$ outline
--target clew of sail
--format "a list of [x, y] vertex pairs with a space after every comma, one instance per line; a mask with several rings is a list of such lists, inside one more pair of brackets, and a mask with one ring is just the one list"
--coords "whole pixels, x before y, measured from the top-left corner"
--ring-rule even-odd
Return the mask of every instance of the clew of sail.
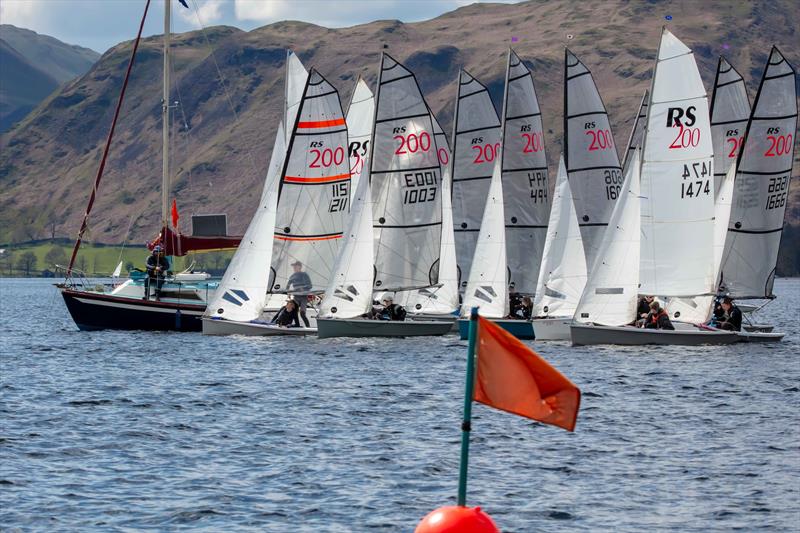
[[623, 176], [627, 174], [627, 168], [632, 158], [633, 154], [637, 148], [641, 148], [646, 124], [647, 115], [647, 111], [649, 103], [649, 90], [646, 90], [643, 96], [634, 121], [629, 137], [626, 150], [623, 155], [622, 165], [623, 171]]
[[744, 135], [750, 112], [750, 105], [744, 80], [738, 72], [724, 57], [720, 57], [718, 64], [710, 108], [711, 129], [714, 153], [714, 170], [715, 194], [719, 194], [721, 182], [730, 168], [736, 161], [740, 147], [743, 143]]
[[509, 283], [513, 283], [518, 293], [531, 295], [535, 292], [546, 234], [550, 208], [548, 174], [543, 132], [542, 119], [531, 72], [515, 53], [509, 48], [503, 109], [503, 135], [502, 170], [507, 252], [507, 265], [509, 272]]
[[259, 205], [227, 268], [219, 285], [206, 309], [204, 316], [247, 322], [257, 319], [266, 306], [270, 263], [273, 247], [273, 235], [277, 210], [278, 186], [286, 152], [286, 139], [283, 122], [278, 128], [265, 182]]
[[438, 274], [442, 217], [441, 183], [442, 173], [438, 157], [431, 115], [413, 74], [385, 52], [382, 56], [377, 93], [370, 174], [373, 205], [373, 222], [375, 241], [375, 289], [389, 291], [417, 289], [438, 284]]
[[587, 271], [580, 228], [563, 157], [559, 160], [559, 168], [553, 198], [548, 229], [534, 302], [533, 316], [542, 317], [573, 317], [587, 280]]
[[588, 275], [587, 282], [574, 316], [576, 322], [615, 326], [622, 326], [635, 321], [639, 279], [640, 229], [641, 224], [640, 209], [641, 200], [639, 187], [640, 179], [640, 150], [637, 149], [631, 157], [631, 163], [628, 168], [619, 198], [612, 213], [607, 230], [604, 234], [598, 253], [598, 258]]
[[501, 140], [501, 124], [488, 91], [485, 86], [463, 69], [459, 77], [458, 91], [454, 114], [453, 157], [451, 171], [453, 179], [452, 190], [452, 198], [456, 251], [461, 289], [466, 286], [471, 264], [474, 254], [482, 217], [494, 166], [494, 160], [498, 157]]
[[348, 152], [350, 164], [351, 180], [351, 188], [353, 199], [357, 189], [359, 180], [363, 170], [365, 161], [369, 152], [374, 118], [374, 97], [366, 82], [359, 77], [353, 92], [346, 116], [348, 132]]
[[623, 176], [607, 112], [590, 70], [573, 54], [565, 48], [565, 59], [564, 82], [565, 86], [564, 111], [564, 126], [565, 138], [564, 157], [575, 207], [580, 227], [587, 265], [592, 264], [615, 203], [621, 189]]
[[[322, 292], [329, 285], [332, 266], [338, 253], [345, 222], [349, 214], [350, 186], [349, 162], [347, 158], [347, 129], [337, 91], [319, 73], [311, 70], [293, 129], [280, 183], [277, 216], [274, 236], [275, 242], [271, 265], [273, 279], [271, 289], [273, 293], [309, 294]], [[289, 282], [298, 261], [310, 280], [310, 287], [302, 280]]]
[[721, 283], [733, 298], [771, 298], [778, 253], [786, 208], [788, 189], [790, 184], [798, 113], [795, 70], [786, 60], [777, 48], [773, 47], [763, 74], [746, 130], [744, 145], [739, 154], [731, 215], [723, 261]]
[[642, 237], [640, 263], [640, 293], [663, 296], [694, 296], [715, 293], [713, 230], [714, 223], [713, 150], [706, 92], [691, 50], [665, 28], [662, 34], [651, 90], [641, 167], [642, 219]]

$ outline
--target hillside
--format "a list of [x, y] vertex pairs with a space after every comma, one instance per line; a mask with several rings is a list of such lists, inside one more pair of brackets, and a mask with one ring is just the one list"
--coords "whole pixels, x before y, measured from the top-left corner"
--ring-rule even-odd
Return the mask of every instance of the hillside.
[[100, 55], [92, 50], [64, 43], [54, 38], [10, 25], [4, 24], [0, 26], [0, 132], [7, 131], [15, 123], [23, 118], [62, 83], [84, 74]]
[[[800, 13], [794, 0], [755, 3], [714, 0], [703, 3], [703, 10], [666, 2], [577, 3], [561, 1], [514, 4], [474, 4], [425, 22], [380, 21], [344, 29], [330, 29], [299, 22], [281, 22], [246, 32], [225, 26], [175, 36], [174, 99], [181, 103], [175, 110], [173, 188], [184, 221], [190, 213], [227, 212], [231, 231], [243, 232], [258, 199], [282, 105], [285, 47], [293, 48], [308, 67], [316, 66], [338, 89], [346, 107], [354, 81], [360, 73], [374, 85], [380, 52], [385, 49], [415, 72], [430, 105], [449, 132], [457, 71], [462, 65], [489, 87], [498, 107], [501, 102], [506, 50], [515, 36], [514, 48], [532, 67], [543, 110], [552, 173], [561, 144], [563, 48], [566, 43], [593, 72], [608, 108], [618, 146], [625, 143], [641, 94], [647, 88], [664, 15], [671, 15], [670, 29], [694, 50], [707, 86], [712, 84], [718, 55], [722, 52], [747, 77], [752, 100], [771, 44], [777, 44], [795, 66], [800, 66], [796, 50]], [[131, 45], [128, 41], [111, 49], [85, 74], [48, 98], [0, 143], [0, 243], [56, 236], [73, 236], [77, 231], [111, 119]], [[158, 36], [142, 41], [106, 174], [92, 218], [90, 238], [99, 242], [142, 241], [153, 236], [159, 220], [161, 51]], [[800, 222], [800, 188], [793, 184], [789, 221]], [[219, 84], [218, 65], [228, 91]]]

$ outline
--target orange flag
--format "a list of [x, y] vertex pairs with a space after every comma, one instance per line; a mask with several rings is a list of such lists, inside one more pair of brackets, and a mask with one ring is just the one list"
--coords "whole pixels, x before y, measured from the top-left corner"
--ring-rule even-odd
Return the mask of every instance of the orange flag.
[[580, 390], [567, 378], [514, 336], [489, 320], [479, 317], [477, 332], [477, 371], [473, 394], [474, 400], [498, 409], [573, 431], [575, 426], [580, 402]]

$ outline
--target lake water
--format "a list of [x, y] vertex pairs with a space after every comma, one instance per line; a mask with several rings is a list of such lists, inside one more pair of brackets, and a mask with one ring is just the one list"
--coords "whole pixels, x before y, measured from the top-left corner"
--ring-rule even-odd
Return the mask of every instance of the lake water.
[[[411, 531], [427, 512], [456, 500], [466, 344], [455, 337], [388, 340], [273, 338], [210, 338], [195, 334], [131, 332], [78, 332], [56, 290], [45, 280], [0, 280], [0, 529], [52, 531], [162, 530], [191, 529], [213, 531]], [[711, 347], [571, 347], [564, 343], [532, 343], [535, 349], [583, 389], [583, 404], [574, 434], [475, 404], [467, 504], [482, 506], [504, 531], [632, 531], [799, 530], [800, 521], [800, 279], [777, 281], [778, 299], [762, 312], [762, 318], [788, 334], [782, 344]]]

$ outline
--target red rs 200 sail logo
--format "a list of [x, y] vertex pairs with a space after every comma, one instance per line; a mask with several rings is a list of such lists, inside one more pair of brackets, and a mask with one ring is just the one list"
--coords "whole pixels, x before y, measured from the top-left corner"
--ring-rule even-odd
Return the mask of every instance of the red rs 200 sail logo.
[[696, 127], [692, 127], [696, 122], [696, 106], [690, 106], [686, 109], [679, 107], [668, 107], [666, 127], [671, 128], [678, 128], [678, 134], [669, 146], [669, 149], [680, 149], [698, 146], [700, 141], [700, 129]]

